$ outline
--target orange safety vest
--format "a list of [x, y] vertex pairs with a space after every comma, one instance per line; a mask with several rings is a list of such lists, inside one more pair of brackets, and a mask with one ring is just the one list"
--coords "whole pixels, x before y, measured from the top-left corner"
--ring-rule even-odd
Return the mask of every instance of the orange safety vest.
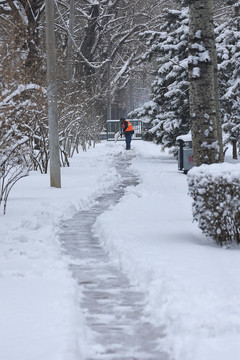
[[123, 128], [124, 132], [133, 131], [133, 127], [129, 121], [128, 120], [124, 120], [127, 121], [128, 125], [127, 129], [125, 131], [125, 127], [123, 122]]

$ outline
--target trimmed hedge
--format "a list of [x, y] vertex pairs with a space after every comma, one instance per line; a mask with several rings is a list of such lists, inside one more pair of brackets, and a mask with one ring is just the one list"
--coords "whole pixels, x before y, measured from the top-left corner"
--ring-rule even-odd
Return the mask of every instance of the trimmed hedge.
[[221, 246], [225, 244], [240, 243], [240, 164], [235, 165], [223, 163], [223, 164], [202, 165], [199, 167], [195, 167], [188, 172], [188, 181], [189, 193], [193, 200], [193, 218], [197, 221], [200, 228], [204, 234], [211, 237], [217, 244]]

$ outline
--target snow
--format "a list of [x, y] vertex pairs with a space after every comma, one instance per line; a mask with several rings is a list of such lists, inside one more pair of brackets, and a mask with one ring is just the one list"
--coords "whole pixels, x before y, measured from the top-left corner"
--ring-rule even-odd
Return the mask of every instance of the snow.
[[195, 175], [197, 174], [205, 178], [210, 176], [213, 180], [214, 179], [214, 177], [216, 182], [218, 177], [221, 177], [225, 179], [230, 183], [234, 181], [239, 178], [240, 174], [240, 163], [236, 162], [232, 164], [228, 162], [224, 162], [226, 163], [218, 164], [212, 164], [210, 165], [204, 164], [199, 167], [196, 167], [191, 170], [191, 174]]
[[[137, 140], [132, 142], [131, 154], [136, 155], [131, 162], [131, 171], [139, 175], [140, 183], [135, 187], [127, 188], [122, 199], [98, 218], [94, 230], [111, 257], [116, 260], [132, 282], [146, 292], [146, 314], [153, 323], [162, 324], [165, 328], [164, 347], [174, 360], [213, 360], [240, 359], [240, 301], [239, 248], [219, 248], [204, 236], [192, 220], [191, 199], [187, 193], [187, 177], [177, 170], [177, 161], [154, 144]], [[49, 176], [34, 172], [17, 183], [10, 194], [5, 217], [0, 215], [1, 240], [0, 245], [0, 358], [7, 360], [70, 360], [85, 359], [89, 351], [90, 330], [86, 326], [83, 314], [78, 304], [81, 292], [68, 267], [70, 259], [62, 253], [58, 235], [60, 222], [71, 217], [75, 212], [93, 205], [98, 195], [112, 190], [121, 179], [113, 165], [117, 156], [129, 157], [130, 152], [125, 152], [123, 142], [104, 142], [73, 157], [70, 168], [62, 168], [62, 189], [49, 188]]]
[[14, 97], [18, 95], [27, 90], [36, 90], [42, 92], [45, 96], [47, 92], [45, 88], [42, 87], [37, 84], [28, 84], [26, 85], [19, 85], [16, 90], [15, 90], [9, 94], [0, 102], [0, 106], [3, 106], [10, 102]]
[[187, 142], [192, 141], [192, 136], [191, 131], [187, 134], [178, 136], [176, 139], [177, 140], [181, 140]]

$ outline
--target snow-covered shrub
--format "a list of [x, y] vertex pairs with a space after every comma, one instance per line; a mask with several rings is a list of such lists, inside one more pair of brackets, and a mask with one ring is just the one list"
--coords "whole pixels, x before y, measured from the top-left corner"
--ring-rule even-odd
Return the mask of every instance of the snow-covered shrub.
[[10, 129], [2, 124], [0, 131], [0, 207], [3, 201], [3, 215], [6, 211], [7, 202], [9, 194], [13, 186], [22, 178], [28, 175], [30, 167], [30, 153], [28, 145], [28, 137], [22, 137], [21, 134], [16, 125], [12, 124]]
[[193, 218], [197, 221], [200, 228], [204, 234], [211, 237], [217, 244], [221, 246], [225, 244], [235, 243], [240, 244], [240, 165], [224, 164], [201, 165], [200, 167], [195, 167], [188, 172], [188, 179], [189, 193], [193, 200]]

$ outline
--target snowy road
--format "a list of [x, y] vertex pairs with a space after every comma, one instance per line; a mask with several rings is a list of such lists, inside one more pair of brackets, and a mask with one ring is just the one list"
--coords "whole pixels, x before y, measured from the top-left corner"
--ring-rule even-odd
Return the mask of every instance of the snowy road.
[[[84, 312], [86, 324], [93, 335], [93, 343], [89, 345], [92, 349], [92, 353], [87, 360], [168, 360], [167, 355], [162, 352], [160, 343], [164, 333], [162, 328], [154, 327], [144, 316], [145, 294], [130, 283], [127, 277], [121, 270], [118, 264], [113, 262], [101, 245], [99, 239], [94, 236], [92, 229], [98, 216], [112, 205], [116, 204], [123, 195], [126, 187], [138, 184], [138, 178], [127, 169], [132, 158], [129, 153], [127, 163], [125, 158], [119, 157], [116, 163], [116, 168], [122, 179], [121, 184], [111, 193], [99, 197], [95, 206], [86, 211], [79, 212], [74, 217], [63, 224], [61, 231], [61, 240], [65, 251], [73, 260], [71, 267], [73, 275], [77, 280], [83, 294], [80, 305]], [[121, 231], [121, 219], [119, 219], [119, 230]]]

